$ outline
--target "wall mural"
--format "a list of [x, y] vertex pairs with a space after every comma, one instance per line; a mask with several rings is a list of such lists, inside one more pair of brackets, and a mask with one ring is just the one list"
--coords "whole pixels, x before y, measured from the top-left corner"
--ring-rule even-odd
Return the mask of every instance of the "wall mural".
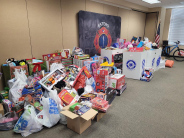
[[85, 54], [89, 54], [90, 56], [94, 56], [95, 54], [100, 55], [102, 47], [103, 48], [109, 47], [114, 43], [116, 43], [117, 38], [120, 38], [121, 22], [121, 17], [108, 15], [101, 14], [90, 12], [83, 11], [79, 11], [79, 47], [83, 50]]

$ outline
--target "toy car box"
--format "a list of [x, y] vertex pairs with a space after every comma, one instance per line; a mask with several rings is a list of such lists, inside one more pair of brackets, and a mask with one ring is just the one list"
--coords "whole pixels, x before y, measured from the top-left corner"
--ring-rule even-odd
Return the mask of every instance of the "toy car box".
[[74, 105], [72, 104], [67, 106], [65, 106], [62, 110], [64, 111], [61, 111], [61, 114], [65, 115], [67, 118], [67, 127], [72, 130], [80, 134], [84, 132], [90, 125], [91, 127], [91, 119], [93, 119], [98, 112], [93, 109], [88, 110], [87, 112], [80, 116], [71, 112], [72, 111], [69, 111], [70, 106]]
[[121, 96], [121, 95], [125, 90], [127, 87], [127, 83], [125, 83], [124, 87], [123, 85], [121, 89], [116, 89], [116, 94], [117, 96]]
[[111, 76], [110, 75], [110, 80], [109, 87], [112, 88], [117, 89], [121, 89], [121, 88], [125, 83], [125, 75], [120, 74], [116, 74]]

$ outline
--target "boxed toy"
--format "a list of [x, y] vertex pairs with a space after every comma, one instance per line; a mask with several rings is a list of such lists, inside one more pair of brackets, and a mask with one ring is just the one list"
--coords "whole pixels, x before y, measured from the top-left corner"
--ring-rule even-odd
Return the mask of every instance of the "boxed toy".
[[143, 52], [143, 49], [145, 48], [141, 47], [140, 48], [134, 47], [136, 48], [132, 47], [128, 49], [130, 50], [128, 51], [133, 52]]
[[117, 89], [121, 89], [122, 85], [126, 84], [125, 83], [125, 75], [120, 74], [117, 74], [110, 76], [109, 80], [110, 79], [109, 87], [112, 88]]
[[93, 109], [89, 109], [87, 112], [80, 116], [74, 113], [72, 113], [69, 109], [71, 106], [75, 104], [75, 103], [67, 106], [65, 106], [62, 110], [64, 111], [61, 111], [61, 114], [65, 115], [67, 118], [67, 127], [72, 130], [80, 134], [84, 132], [90, 125], [91, 127], [91, 119], [95, 117], [95, 116], [98, 112]]
[[66, 59], [62, 59], [61, 62], [65, 67], [67, 67], [73, 64], [73, 58], [68, 58]]
[[4, 109], [2, 104], [0, 104], [0, 116], [1, 118], [4, 114]]
[[86, 66], [86, 67], [90, 73], [91, 75], [92, 73], [92, 64], [94, 63], [98, 63], [98, 60], [95, 60], [91, 61], [84, 61], [84, 66]]
[[87, 54], [82, 54], [80, 55], [74, 55], [74, 58], [77, 59], [87, 59], [91, 57]]
[[108, 102], [110, 105], [115, 98], [116, 96], [116, 92], [117, 93], [115, 89], [109, 88], [107, 88], [105, 92], [106, 95], [104, 100], [108, 101]]
[[96, 91], [99, 92], [105, 92], [105, 89], [108, 88], [109, 84], [109, 74], [108, 70], [104, 69], [97, 69], [96, 84]]
[[84, 62], [87, 61], [92, 61], [91, 57], [90, 59], [73, 59], [73, 64], [76, 65], [81, 68], [84, 66]]
[[117, 54], [113, 54], [112, 57], [112, 61], [113, 61], [116, 68], [121, 70], [122, 72], [123, 64], [123, 53], [119, 53]]
[[124, 87], [123, 85], [121, 89], [116, 89], [116, 95], [119, 96], [124, 92], [127, 87], [127, 83], [125, 83]]
[[152, 68], [144, 68], [143, 72], [142, 73], [142, 78], [141, 76], [140, 80], [148, 82], [151, 81], [152, 77], [153, 79], [153, 75], [154, 69]]
[[89, 101], [95, 98], [96, 97], [95, 94], [89, 93], [84, 95], [83, 94], [80, 98], [80, 101]]
[[53, 86], [63, 79], [64, 79], [65, 75], [66, 76], [64, 72], [61, 70], [57, 69], [51, 72], [40, 80], [39, 82], [43, 87], [49, 91], [53, 88]]
[[50, 61], [46, 61], [47, 71], [50, 71], [50, 66], [54, 63], [61, 63], [61, 60], [48, 60]]
[[64, 101], [62, 102], [66, 105], [72, 104], [71, 103], [76, 101], [72, 95], [65, 89], [61, 91], [58, 95], [58, 97], [62, 100], [60, 101]]
[[61, 57], [61, 53], [54, 53], [50, 54], [42, 55], [44, 61], [57, 60], [61, 60], [62, 58]]

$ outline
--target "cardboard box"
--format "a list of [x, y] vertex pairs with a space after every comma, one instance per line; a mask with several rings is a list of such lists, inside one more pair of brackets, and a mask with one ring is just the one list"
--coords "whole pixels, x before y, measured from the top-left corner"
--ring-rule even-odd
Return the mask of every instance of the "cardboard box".
[[125, 83], [125, 75], [119, 74], [115, 74], [112, 76], [110, 76], [110, 80], [109, 87], [112, 88], [117, 89], [121, 89], [122, 85], [126, 84]]
[[156, 63], [155, 64], [156, 50], [152, 49], [152, 50], [145, 51], [147, 52], [146, 67], [153, 68]]
[[102, 118], [103, 118], [103, 115], [104, 117], [106, 113], [99, 111], [97, 115], [96, 115], [94, 120], [97, 122]]
[[1, 118], [4, 114], [4, 109], [2, 104], [0, 104], [0, 116]]
[[127, 84], [126, 82], [124, 86], [121, 86], [123, 87], [119, 90], [120, 89], [116, 89], [116, 94], [117, 96], [121, 96], [121, 95], [125, 90], [127, 88]]
[[145, 52], [124, 52], [123, 55], [123, 73], [126, 77], [127, 78], [138, 79], [139, 81], [142, 74], [143, 70], [145, 67], [147, 55], [147, 54], [146, 50]]
[[69, 107], [73, 105], [73, 104], [66, 106], [62, 109], [64, 110], [60, 112], [67, 117], [67, 127], [72, 130], [80, 134], [84, 132], [91, 124], [91, 119], [93, 119], [98, 112], [93, 109], [91, 109], [82, 115], [80, 116], [71, 112], [70, 110], [69, 112]]
[[155, 64], [153, 68], [154, 68], [154, 71], [160, 70], [159, 69], [161, 59], [161, 55], [162, 49], [156, 49], [155, 52], [156, 50], [155, 63]]

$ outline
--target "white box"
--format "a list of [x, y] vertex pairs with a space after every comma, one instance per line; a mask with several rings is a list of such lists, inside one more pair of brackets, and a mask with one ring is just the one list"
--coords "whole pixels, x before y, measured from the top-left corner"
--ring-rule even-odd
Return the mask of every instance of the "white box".
[[152, 50], [145, 51], [147, 52], [146, 65], [146, 67], [153, 68], [154, 68], [154, 67], [156, 63], [155, 64], [156, 50], [154, 49]]
[[159, 69], [161, 59], [161, 55], [162, 49], [156, 49], [155, 52], [156, 50], [155, 62], [154, 67], [154, 71], [160, 70]]
[[101, 56], [104, 60], [105, 58], [107, 62], [110, 63], [112, 62], [112, 55], [115, 54], [119, 53], [123, 53], [123, 50], [122, 49], [114, 50], [109, 50], [101, 49]]
[[124, 52], [123, 55], [123, 73], [126, 77], [127, 78], [137, 79], [140, 80], [141, 76], [142, 73], [146, 63], [147, 54], [146, 50], [145, 52]]

